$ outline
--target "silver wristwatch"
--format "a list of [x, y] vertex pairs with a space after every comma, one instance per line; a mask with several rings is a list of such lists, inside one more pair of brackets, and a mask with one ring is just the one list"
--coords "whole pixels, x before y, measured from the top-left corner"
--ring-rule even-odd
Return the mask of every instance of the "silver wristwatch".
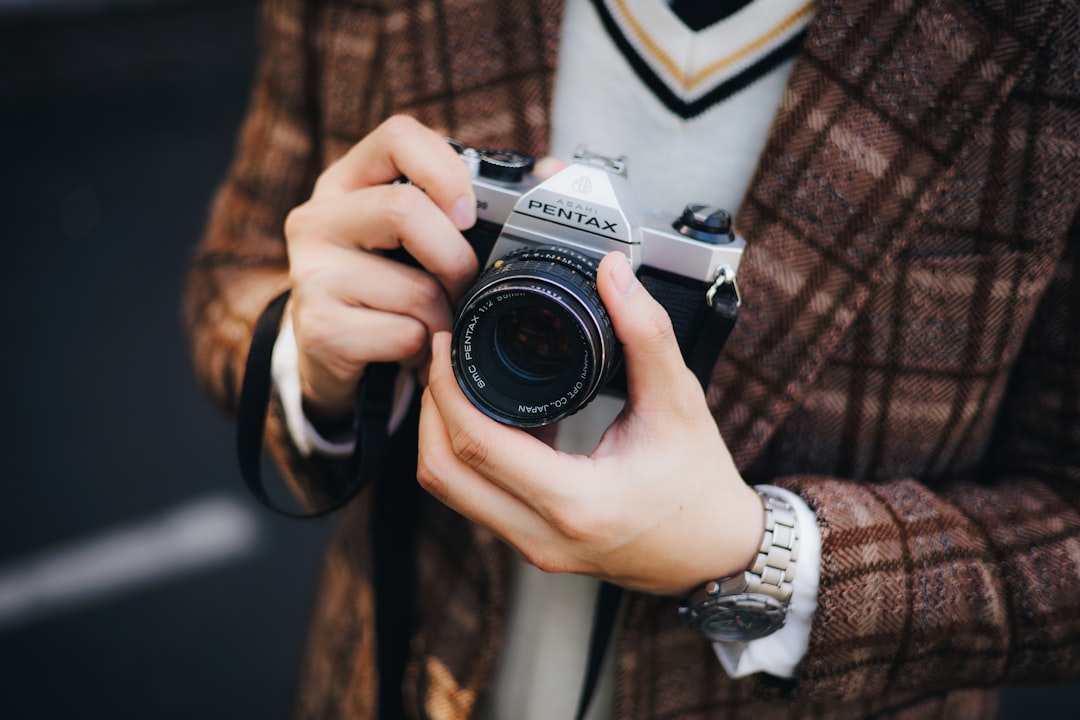
[[758, 554], [751, 568], [738, 575], [712, 580], [697, 589], [684, 600], [679, 611], [685, 623], [711, 640], [725, 642], [747, 641], [768, 635], [783, 627], [790, 602], [799, 546], [799, 534], [795, 509], [786, 501], [767, 490], [758, 490], [764, 505], [765, 528]]

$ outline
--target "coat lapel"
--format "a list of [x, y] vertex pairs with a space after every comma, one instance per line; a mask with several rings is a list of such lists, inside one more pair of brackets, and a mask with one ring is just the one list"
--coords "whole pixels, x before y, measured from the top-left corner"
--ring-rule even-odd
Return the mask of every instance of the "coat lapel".
[[738, 228], [749, 244], [738, 276], [744, 299], [740, 320], [717, 366], [707, 395], [721, 430], [740, 467], [746, 467], [764, 447], [776, 427], [800, 401], [873, 289], [887, 276], [894, 257], [918, 231], [919, 209], [932, 204], [958, 157], [972, 146], [971, 138], [988, 120], [1032, 61], [1061, 7], [1036, 1], [1003, 9], [960, 0], [820, 2], [754, 178], [737, 218]]

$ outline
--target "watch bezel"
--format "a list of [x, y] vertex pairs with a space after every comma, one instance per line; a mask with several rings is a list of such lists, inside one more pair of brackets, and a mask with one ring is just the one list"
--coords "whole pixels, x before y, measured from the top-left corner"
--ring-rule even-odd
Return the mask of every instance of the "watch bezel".
[[[688, 626], [711, 640], [721, 642], [747, 641], [767, 636], [785, 625], [787, 605], [776, 599], [759, 593], [742, 593], [734, 595], [724, 595], [709, 597], [692, 604], [688, 602], [680, 606], [680, 613]], [[736, 623], [735, 627], [725, 629], [728, 623]]]

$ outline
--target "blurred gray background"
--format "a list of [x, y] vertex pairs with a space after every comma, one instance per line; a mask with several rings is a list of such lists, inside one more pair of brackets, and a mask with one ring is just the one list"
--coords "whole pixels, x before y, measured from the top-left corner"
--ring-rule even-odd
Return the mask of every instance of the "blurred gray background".
[[[322, 546], [334, 521], [300, 522], [277, 517], [251, 499], [241, 485], [233, 455], [232, 424], [202, 398], [191, 377], [180, 322], [179, 302], [186, 265], [202, 227], [210, 198], [228, 163], [247, 96], [254, 58], [254, 0], [0, 0], [0, 215], [8, 256], [0, 286], [0, 382], [4, 401], [0, 451], [0, 474], [5, 490], [0, 505], [0, 719], [287, 719]], [[1033, 687], [1009, 690], [1000, 717], [1080, 718], [1080, 701], [1072, 687]]]
[[188, 719], [287, 718], [322, 546], [333, 521], [299, 522], [277, 517], [249, 498], [236, 470], [231, 423], [205, 400], [192, 381], [178, 305], [188, 260], [201, 231], [211, 194], [225, 171], [246, 102], [254, 55], [254, 0], [4, 1], [0, 2], [0, 214], [8, 258], [3, 264], [0, 376], [4, 400], [0, 463], [0, 718]]

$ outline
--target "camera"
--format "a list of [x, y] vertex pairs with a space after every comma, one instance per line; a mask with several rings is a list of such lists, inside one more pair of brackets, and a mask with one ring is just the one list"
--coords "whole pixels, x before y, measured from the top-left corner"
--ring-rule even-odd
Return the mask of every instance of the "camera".
[[626, 157], [609, 158], [579, 147], [570, 165], [543, 181], [532, 173], [534, 159], [515, 151], [468, 148], [450, 140], [471, 172], [479, 222], [464, 234], [480, 260], [481, 273], [456, 310], [450, 357], [459, 387], [478, 409], [502, 423], [519, 427], [535, 427], [559, 421], [584, 407], [600, 392], [625, 392], [621, 349], [595, 285], [599, 259], [614, 249], [626, 254], [639, 281], [668, 311], [684, 359], [704, 385], [734, 319], [739, 299], [735, 276], [746, 243], [734, 234], [729, 212], [706, 204], [691, 203], [678, 215], [649, 210], [638, 203], [628, 180]]

